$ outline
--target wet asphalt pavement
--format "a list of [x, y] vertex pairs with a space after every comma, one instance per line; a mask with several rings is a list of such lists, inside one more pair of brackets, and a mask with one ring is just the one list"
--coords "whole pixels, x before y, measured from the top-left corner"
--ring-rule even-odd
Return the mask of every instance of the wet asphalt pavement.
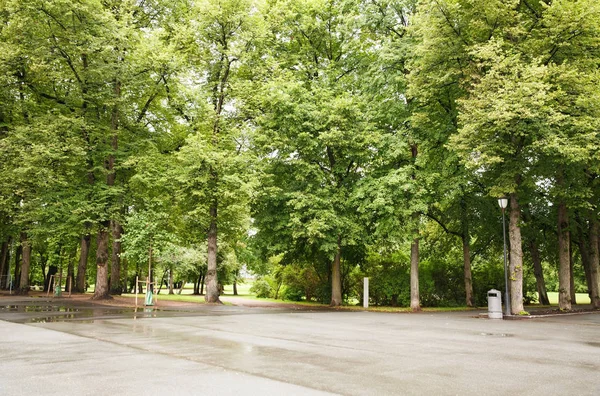
[[600, 395], [600, 313], [514, 321], [478, 319], [473, 312], [401, 314], [366, 312], [296, 310], [288, 308], [256, 308], [202, 305], [193, 308], [152, 310], [99, 306], [88, 303], [36, 298], [0, 297], [0, 395], [109, 394], [296, 395], [329, 394], [366, 395]]

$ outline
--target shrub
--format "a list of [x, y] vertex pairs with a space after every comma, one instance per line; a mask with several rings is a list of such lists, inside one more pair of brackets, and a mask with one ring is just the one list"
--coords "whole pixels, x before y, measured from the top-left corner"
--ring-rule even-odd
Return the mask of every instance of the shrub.
[[268, 281], [262, 278], [258, 278], [260, 279], [256, 279], [254, 283], [250, 289], [250, 292], [255, 294], [257, 298], [269, 298], [271, 294], [271, 287]]

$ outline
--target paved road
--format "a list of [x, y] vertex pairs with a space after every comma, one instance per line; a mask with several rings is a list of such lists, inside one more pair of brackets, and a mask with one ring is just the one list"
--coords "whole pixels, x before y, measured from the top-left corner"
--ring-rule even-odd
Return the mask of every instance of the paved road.
[[518, 321], [496, 321], [475, 318], [472, 313], [400, 314], [365, 312], [297, 311], [277, 309], [203, 306], [193, 310], [161, 312], [144, 318], [125, 309], [88, 312], [89, 307], [79, 307], [76, 313], [57, 310], [52, 304], [40, 302], [36, 311], [31, 300], [20, 301], [1, 298], [0, 303], [0, 394], [129, 394], [148, 395], [161, 394], [246, 395], [329, 394], [362, 395], [600, 395], [600, 313]]

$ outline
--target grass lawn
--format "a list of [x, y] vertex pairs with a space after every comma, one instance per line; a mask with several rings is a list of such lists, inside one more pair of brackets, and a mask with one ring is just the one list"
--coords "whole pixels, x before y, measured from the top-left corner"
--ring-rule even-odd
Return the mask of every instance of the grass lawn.
[[[591, 302], [589, 297], [587, 293], [576, 293], [576, 300], [577, 304], [590, 304]], [[558, 305], [558, 292], [547, 292], [549, 300], [551, 305]]]

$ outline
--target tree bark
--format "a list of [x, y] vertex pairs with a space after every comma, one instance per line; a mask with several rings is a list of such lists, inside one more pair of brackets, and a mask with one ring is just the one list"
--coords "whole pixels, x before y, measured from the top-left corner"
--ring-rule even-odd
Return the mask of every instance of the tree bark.
[[123, 228], [118, 222], [113, 220], [111, 223], [111, 228], [113, 241], [112, 244], [111, 266], [110, 289], [110, 294], [114, 295], [118, 295], [122, 294], [121, 279], [121, 262], [120, 258], [121, 248], [121, 243], [120, 239], [123, 232]]
[[559, 308], [562, 310], [572, 310], [570, 272], [570, 247], [569, 224], [568, 214], [566, 204], [560, 201], [557, 207], [558, 215], [558, 238], [559, 274]]
[[[577, 305], [576, 298], [575, 282], [574, 275], [574, 261], [573, 252], [572, 239], [570, 238], [569, 245], [569, 257], [570, 279], [570, 294], [572, 305]], [[569, 232], [569, 238], [570, 234]]]
[[74, 290], [79, 293], [85, 293], [86, 274], [88, 258], [91, 239], [91, 237], [88, 233], [87, 235], [82, 236], [80, 246], [80, 256], [78, 265], [77, 276]]
[[511, 300], [511, 313], [517, 315], [524, 311], [523, 300], [523, 263], [522, 242], [520, 226], [520, 219], [521, 213], [516, 192], [510, 195], [509, 231], [510, 252], [509, 277]]
[[[200, 295], [202, 295], [204, 294], [205, 276], [206, 276], [203, 272], [200, 277]], [[183, 290], [183, 287], [182, 288]]]
[[594, 308], [600, 308], [600, 252], [599, 254], [600, 246], [600, 222], [597, 218], [593, 217], [590, 221], [589, 244], [589, 259], [591, 283], [592, 288], [591, 293], [591, 301]]
[[211, 218], [208, 234], [208, 266], [206, 276], [206, 290], [205, 301], [209, 303], [221, 303], [219, 296], [219, 292], [217, 276], [217, 202], [216, 197], [210, 207], [210, 220]]
[[108, 252], [109, 236], [109, 221], [104, 221], [98, 233], [97, 240], [97, 246], [96, 259], [97, 271], [95, 289], [92, 299], [107, 299], [111, 298], [109, 294], [108, 269], [108, 264], [109, 256]]
[[171, 266], [169, 272], [169, 290], [168, 294], [173, 295], [174, 293], [174, 281], [173, 266]]
[[20, 277], [19, 290], [19, 294], [26, 295], [29, 293], [29, 277], [31, 257], [31, 244], [28, 238], [27, 233], [23, 232], [21, 234], [22, 258], [22, 263]]
[[16, 241], [15, 242], [16, 246], [17, 244], [15, 255], [15, 260], [14, 264], [15, 264], [13, 280], [13, 290], [17, 290], [20, 287], [21, 259], [23, 248], [20, 242]]
[[0, 289], [4, 289], [8, 283], [8, 277], [9, 261], [8, 257], [10, 241], [10, 237], [6, 240], [2, 244], [0, 255]]
[[410, 307], [413, 312], [421, 311], [419, 289], [419, 239], [414, 237], [411, 247], [411, 255], [410, 262], [411, 260], [410, 283], [410, 295], [411, 293]]
[[533, 265], [534, 275], [536, 279], [536, 285], [539, 298], [540, 305], [548, 305], [550, 304], [547, 293], [541, 260], [538, 246], [534, 239], [531, 239], [529, 243], [529, 248], [532, 259]]
[[70, 255], [68, 259], [67, 278], [65, 285], [65, 291], [67, 292], [71, 292], [73, 288], [74, 282], [74, 262], [76, 255], [77, 251], [76, 247]]
[[237, 281], [234, 280], [233, 285], [233, 295], [237, 296], [238, 295], [237, 286]]
[[461, 209], [461, 237], [463, 248], [464, 279], [466, 305], [469, 307], [474, 307], [475, 305], [472, 281], [471, 261], [470, 254], [470, 239], [468, 223], [466, 202], [464, 198], [462, 198], [460, 203]]
[[332, 289], [330, 306], [340, 306], [342, 303], [341, 271], [341, 237], [342, 236], [338, 235], [337, 242], [337, 246], [336, 251], [332, 265], [331, 281]]

